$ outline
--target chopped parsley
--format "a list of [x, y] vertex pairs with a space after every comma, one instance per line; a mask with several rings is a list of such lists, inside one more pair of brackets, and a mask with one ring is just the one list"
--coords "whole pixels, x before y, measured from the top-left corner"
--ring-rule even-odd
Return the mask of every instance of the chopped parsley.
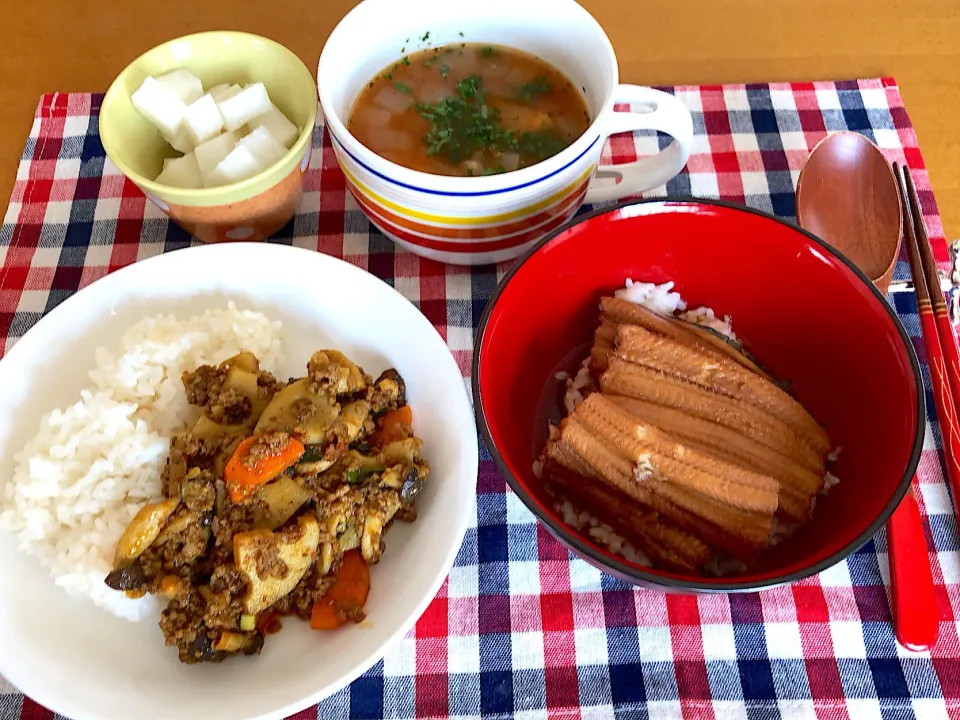
[[392, 77], [392, 73], [387, 73], [382, 76], [387, 80], [392, 80], [393, 76]]
[[403, 93], [408, 94], [412, 94], [412, 88], [400, 82], [394, 82], [393, 84], [394, 88]]
[[446, 64], [442, 64], [439, 69], [441, 76], [445, 79], [448, 75], [450, 71], [450, 67]]
[[533, 81], [525, 84], [520, 88], [519, 97], [525, 102], [529, 102], [537, 96], [547, 94], [552, 91], [552, 87], [545, 77], [540, 77]]
[[478, 95], [482, 79], [478, 76], [473, 75], [458, 82], [457, 87], [459, 93], [464, 100], [468, 100]]
[[406, 56], [404, 56], [401, 61], [401, 64], [405, 66], [409, 66], [410, 64], [409, 58]]
[[458, 33], [461, 38], [464, 37], [464, 33], [462, 31]]
[[496, 50], [491, 46], [485, 46], [480, 48], [480, 52], [483, 57], [491, 57], [496, 54]]
[[429, 40], [430, 34], [428, 30], [421, 38], [421, 42], [425, 42]]
[[551, 130], [533, 132], [526, 132], [518, 140], [518, 151], [521, 157], [532, 163], [539, 162], [558, 153], [570, 144], [564, 141], [558, 134]]
[[484, 150], [502, 151], [516, 148], [516, 139], [512, 133], [503, 128], [499, 110], [486, 105], [480, 77], [472, 76], [458, 82], [457, 87], [458, 94], [432, 104], [417, 103], [414, 107], [417, 112], [431, 123], [431, 129], [423, 139], [430, 155], [441, 155], [454, 164], [459, 163]]
[[[486, 94], [479, 76], [474, 75], [457, 82], [457, 93], [436, 103], [416, 103], [413, 109], [430, 123], [431, 127], [422, 140], [429, 155], [439, 155], [454, 165], [475, 157], [479, 153], [484, 154], [487, 166], [481, 174], [490, 175], [506, 172], [504, 166], [498, 162], [503, 152], [517, 152], [521, 166], [532, 164], [554, 155], [567, 146], [567, 142], [554, 131], [527, 132], [519, 135], [512, 130], [504, 128], [500, 110], [486, 103]], [[468, 174], [473, 174], [473, 170], [467, 169]]]

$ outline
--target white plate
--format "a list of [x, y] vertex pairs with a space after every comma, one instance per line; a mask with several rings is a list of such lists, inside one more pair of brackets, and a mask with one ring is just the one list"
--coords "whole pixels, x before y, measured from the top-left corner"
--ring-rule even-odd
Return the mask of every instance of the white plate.
[[0, 477], [12, 477], [13, 457], [37, 429], [41, 414], [77, 401], [98, 346], [115, 346], [122, 332], [142, 317], [159, 313], [194, 314], [235, 301], [240, 308], [258, 309], [284, 322], [284, 346], [289, 367], [280, 368], [280, 377], [302, 373], [310, 354], [321, 347], [339, 348], [374, 375], [395, 366], [405, 379], [417, 429], [433, 471], [419, 499], [417, 522], [396, 524], [386, 536], [387, 551], [372, 571], [367, 624], [325, 633], [311, 631], [306, 623], [289, 617], [282, 632], [269, 638], [260, 657], [231, 659], [219, 665], [182, 665], [174, 648], [165, 647], [155, 617], [135, 624], [113, 617], [87, 601], [66, 597], [36, 560], [18, 551], [10, 534], [0, 532], [0, 673], [38, 702], [76, 720], [169, 720], [277, 718], [292, 714], [342, 688], [375, 663], [391, 643], [406, 633], [436, 594], [453, 563], [474, 509], [478, 456], [476, 428], [464, 380], [443, 339], [414, 306], [379, 279], [342, 261], [314, 252], [271, 244], [224, 244], [180, 250], [140, 262], [105, 277], [71, 297], [35, 325], [0, 361]]

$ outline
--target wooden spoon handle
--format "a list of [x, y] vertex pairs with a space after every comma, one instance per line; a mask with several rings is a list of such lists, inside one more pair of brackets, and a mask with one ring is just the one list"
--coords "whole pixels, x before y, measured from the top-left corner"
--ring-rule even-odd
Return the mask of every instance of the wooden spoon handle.
[[927, 547], [918, 505], [911, 487], [899, 506], [887, 522], [887, 533], [889, 553], [892, 606], [895, 633], [898, 641], [903, 647], [915, 651], [929, 650], [937, 641], [939, 630], [939, 610], [934, 588]]

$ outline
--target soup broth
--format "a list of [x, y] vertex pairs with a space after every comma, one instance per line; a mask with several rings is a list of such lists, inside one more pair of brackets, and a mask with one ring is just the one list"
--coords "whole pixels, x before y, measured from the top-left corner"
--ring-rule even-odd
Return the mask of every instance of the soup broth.
[[382, 157], [413, 170], [448, 176], [475, 176], [497, 174], [523, 168], [549, 158], [573, 143], [586, 129], [591, 121], [583, 97], [567, 78], [545, 61], [519, 50], [502, 46], [465, 43], [438, 47], [414, 53], [387, 67], [367, 84], [355, 103], [348, 120], [349, 131], [364, 145]]

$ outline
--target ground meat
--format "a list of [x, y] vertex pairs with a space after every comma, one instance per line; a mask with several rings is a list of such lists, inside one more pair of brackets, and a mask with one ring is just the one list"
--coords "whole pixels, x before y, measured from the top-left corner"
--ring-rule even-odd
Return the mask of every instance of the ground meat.
[[247, 583], [242, 573], [232, 564], [225, 564], [217, 567], [213, 572], [210, 579], [210, 586], [211, 596], [204, 615], [204, 622], [208, 627], [235, 631], [239, 630], [240, 616], [243, 610], [242, 598], [247, 591]]
[[280, 555], [278, 543], [264, 539], [263, 543], [259, 541], [254, 551], [254, 559], [257, 578], [265, 579], [272, 577], [279, 579], [285, 578], [289, 574], [290, 568], [283, 560]]
[[329, 463], [334, 463], [346, 454], [349, 449], [350, 441], [348, 437], [342, 432], [338, 432], [339, 427], [332, 427], [327, 433], [325, 440], [325, 445], [322, 457], [323, 460]]
[[417, 511], [410, 507], [403, 507], [395, 514], [394, 519], [401, 521], [410, 523], [416, 521], [417, 517]]
[[258, 461], [264, 458], [276, 456], [290, 444], [290, 435], [287, 431], [275, 430], [257, 436], [241, 460], [244, 466], [251, 468], [255, 467]]
[[314, 353], [307, 365], [307, 375], [310, 380], [309, 384], [311, 391], [319, 395], [328, 394], [333, 401], [340, 395], [364, 392], [372, 380], [360, 368], [340, 352], [332, 350], [323, 350]]
[[303, 424], [310, 420], [314, 415], [316, 411], [316, 406], [313, 400], [309, 397], [304, 396], [296, 399], [290, 406], [290, 413], [297, 424]]
[[[212, 421], [222, 424], [239, 424], [249, 418], [252, 412], [252, 403], [250, 399], [235, 389], [223, 387], [229, 371], [229, 366], [216, 367], [204, 364], [192, 372], [183, 372], [182, 379], [188, 401], [192, 404], [204, 408], [205, 413]], [[258, 378], [258, 390], [268, 397], [272, 392], [276, 381], [270, 373], [262, 373]]]
[[253, 409], [252, 400], [233, 388], [229, 388], [220, 391], [217, 395], [213, 397], [207, 406], [206, 411], [207, 416], [216, 423], [230, 425], [242, 423], [250, 417]]
[[210, 513], [200, 513], [187, 509], [181, 509], [171, 519], [153, 544], [159, 549], [161, 566], [165, 573], [186, 576], [192, 573], [192, 565], [206, 556], [209, 546], [211, 517]]
[[202, 365], [192, 372], [186, 371], [182, 374], [181, 378], [186, 394], [187, 400], [190, 404], [205, 407], [209, 404], [211, 400], [219, 394], [227, 374], [227, 369], [208, 365]]
[[216, 448], [211, 447], [191, 433], [175, 433], [171, 438], [171, 443], [167, 461], [162, 476], [162, 486], [164, 495], [168, 497], [177, 497], [180, 493], [181, 483], [189, 468], [194, 467], [205, 469], [211, 468], [216, 456]]
[[190, 473], [182, 480], [180, 495], [186, 507], [197, 512], [206, 513], [213, 510], [216, 497], [213, 475], [207, 471], [201, 471], [197, 473]]
[[261, 371], [258, 376], [257, 383], [260, 396], [265, 398], [270, 397], [279, 389], [277, 380], [273, 374], [267, 371]]
[[139, 555], [138, 561], [142, 569], [143, 574], [149, 583], [155, 584], [163, 574], [162, 561], [162, 550], [154, 543]]
[[205, 626], [203, 621], [206, 604], [200, 592], [191, 592], [185, 598], [172, 600], [162, 612], [159, 625], [164, 635], [166, 645], [177, 647], [180, 661], [190, 664], [215, 659], [215, 654], [212, 648], [216, 638], [216, 633]]
[[252, 529], [258, 518], [263, 516], [267, 510], [266, 503], [255, 497], [238, 504], [227, 503], [222, 513], [217, 515], [213, 520], [211, 526], [214, 535], [215, 543], [212, 557], [218, 562], [232, 560], [232, 547], [234, 534]]

